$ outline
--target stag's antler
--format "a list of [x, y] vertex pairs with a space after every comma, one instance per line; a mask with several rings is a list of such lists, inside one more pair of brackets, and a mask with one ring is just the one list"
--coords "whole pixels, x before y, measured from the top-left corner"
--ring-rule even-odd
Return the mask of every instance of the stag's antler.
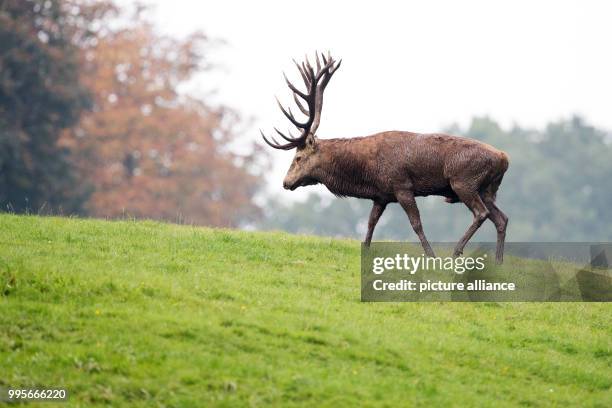
[[[290, 132], [288, 137], [276, 128], [273, 128], [279, 135], [289, 143], [284, 144], [280, 144], [272, 137], [272, 143], [268, 140], [261, 130], [259, 130], [265, 142], [272, 147], [278, 149], [288, 150], [305, 145], [304, 144], [309, 133], [314, 135], [319, 125], [320, 121], [324, 90], [332, 76], [340, 66], [342, 61], [337, 61], [332, 58], [328, 52], [327, 56], [315, 52], [317, 73], [305, 56], [305, 61], [300, 64], [294, 60], [307, 89], [307, 93], [303, 93], [290, 82], [284, 73], [283, 74], [288, 86], [293, 92], [293, 98], [300, 111], [309, 117], [306, 122], [299, 122], [294, 116], [290, 108], [285, 109], [277, 99], [277, 102], [284, 115], [289, 119], [294, 126], [301, 130], [301, 135], [298, 137], [293, 137]], [[307, 108], [301, 103], [300, 98], [306, 102]]]

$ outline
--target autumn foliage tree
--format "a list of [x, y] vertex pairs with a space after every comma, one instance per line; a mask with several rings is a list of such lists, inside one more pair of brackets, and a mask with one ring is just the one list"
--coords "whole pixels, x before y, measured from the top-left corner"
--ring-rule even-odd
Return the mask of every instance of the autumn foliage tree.
[[196, 74], [206, 68], [205, 50], [209, 42], [204, 35], [197, 33], [181, 40], [157, 34], [152, 24], [142, 17], [142, 9], [126, 22], [125, 18], [112, 29], [100, 31], [94, 41], [86, 41], [81, 44], [80, 78], [92, 95], [92, 109], [81, 116], [80, 122], [63, 135], [61, 144], [75, 153], [73, 157], [83, 179], [93, 185], [93, 192], [85, 208], [93, 216], [108, 217], [132, 216], [220, 226], [233, 226], [256, 215], [258, 211], [252, 200], [258, 186], [255, 152], [239, 155], [228, 147], [237, 140], [236, 124], [240, 121], [237, 114], [227, 107], [211, 106], [199, 99], [183, 94], [177, 90]]

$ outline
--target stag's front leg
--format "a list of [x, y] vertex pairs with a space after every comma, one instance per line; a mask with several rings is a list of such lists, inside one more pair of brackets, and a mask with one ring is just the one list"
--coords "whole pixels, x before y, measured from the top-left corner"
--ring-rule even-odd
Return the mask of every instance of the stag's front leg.
[[372, 238], [375, 227], [386, 207], [387, 203], [381, 203], [374, 201], [372, 209], [370, 213], [368, 224], [368, 230], [365, 239], [365, 243], [369, 248]]
[[401, 191], [396, 193], [396, 197], [398, 201], [407, 214], [413, 229], [419, 238], [426, 255], [432, 257], [436, 257], [427, 239], [426, 238], [423, 230], [419, 212], [414, 195], [411, 191]]

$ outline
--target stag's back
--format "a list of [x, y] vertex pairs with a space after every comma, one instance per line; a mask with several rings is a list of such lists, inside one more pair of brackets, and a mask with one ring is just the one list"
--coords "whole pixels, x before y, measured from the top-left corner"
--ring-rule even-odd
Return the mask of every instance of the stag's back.
[[411, 183], [417, 195], [425, 195], [434, 194], [447, 195], [450, 189], [450, 180], [458, 178], [476, 179], [483, 184], [490, 183], [493, 179], [501, 178], [508, 167], [508, 158], [505, 153], [485, 143], [471, 139], [443, 134], [422, 134], [398, 131], [388, 131], [369, 136], [350, 139], [334, 139], [326, 140], [331, 151], [335, 151], [336, 159], [344, 163], [350, 163], [349, 167], [355, 171], [359, 168], [363, 169], [364, 177], [375, 182], [385, 191], [392, 191], [398, 184]]

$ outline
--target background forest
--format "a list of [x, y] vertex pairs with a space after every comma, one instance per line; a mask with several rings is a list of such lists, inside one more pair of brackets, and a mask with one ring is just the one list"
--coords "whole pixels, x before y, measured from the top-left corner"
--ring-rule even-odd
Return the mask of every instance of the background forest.
[[[72, 215], [111, 218], [137, 217], [214, 226], [288, 230], [292, 232], [362, 238], [371, 203], [313, 193], [301, 201], [290, 200], [291, 194], [265, 187], [282, 181], [270, 175], [270, 157], [251, 135], [256, 132], [237, 110], [183, 91], [192, 77], [217, 70], [212, 55], [216, 42], [199, 32], [179, 39], [160, 33], [147, 17], [146, 6], [122, 8], [112, 1], [92, 0], [39, 1], [0, 0], [0, 209], [5, 212]], [[490, 117], [475, 117], [467, 128], [456, 126], [441, 130], [482, 140], [508, 152], [512, 160], [498, 197], [499, 206], [510, 216], [509, 241], [608, 241], [612, 239], [612, 216], [609, 209], [612, 198], [612, 137], [605, 129], [596, 129], [579, 116], [557, 120], [542, 129], [502, 128]], [[419, 199], [427, 236], [434, 241], [455, 241], [469, 224], [471, 216], [462, 204], [447, 205], [439, 196]], [[375, 232], [375, 239], [415, 239], [406, 217], [396, 204], [387, 210]], [[477, 239], [493, 238], [493, 226], [486, 224]]]

